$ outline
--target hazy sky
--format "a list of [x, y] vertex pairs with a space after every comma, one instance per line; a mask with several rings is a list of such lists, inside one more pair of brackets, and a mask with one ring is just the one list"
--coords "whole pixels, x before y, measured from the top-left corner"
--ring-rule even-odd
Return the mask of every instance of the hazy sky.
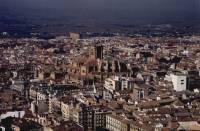
[[27, 19], [50, 19], [48, 18], [55, 19], [68, 19], [72, 21], [76, 21], [77, 23], [83, 21], [95, 22], [116, 23], [127, 23], [131, 24], [138, 23], [154, 23], [158, 22], [163, 23], [178, 22], [180, 21], [185, 22], [189, 22], [198, 21], [200, 17], [200, 0], [0, 0], [0, 16], [6, 16], [10, 15], [16, 17], [23, 17]]

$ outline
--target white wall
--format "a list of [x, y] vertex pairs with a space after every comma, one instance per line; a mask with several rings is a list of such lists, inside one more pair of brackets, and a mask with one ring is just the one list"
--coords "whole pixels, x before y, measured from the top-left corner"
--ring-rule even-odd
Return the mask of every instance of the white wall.
[[110, 79], [112, 78], [107, 78], [105, 81], [104, 86], [106, 89], [112, 92], [115, 90], [116, 86], [116, 80]]
[[14, 111], [12, 112], [7, 112], [3, 114], [0, 115], [0, 122], [3, 118], [4, 119], [8, 117], [14, 117], [19, 118], [23, 118], [25, 114], [25, 111]]
[[187, 79], [186, 75], [182, 74], [181, 76], [181, 74], [175, 75], [177, 74], [172, 74], [170, 75], [172, 80], [173, 86], [175, 91], [182, 91], [186, 90], [187, 84]]
[[5, 131], [5, 128], [1, 126], [0, 127], [1, 131]]

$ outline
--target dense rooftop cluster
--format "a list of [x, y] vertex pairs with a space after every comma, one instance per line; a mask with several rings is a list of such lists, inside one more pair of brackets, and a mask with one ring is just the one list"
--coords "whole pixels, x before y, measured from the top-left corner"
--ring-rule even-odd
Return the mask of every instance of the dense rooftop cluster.
[[10, 38], [0, 39], [0, 129], [12, 130], [16, 131], [20, 130], [25, 131], [31, 130], [46, 131], [142, 131], [164, 131], [181, 130], [194, 131], [200, 130], [200, 43], [200, 36], [187, 36], [179, 38], [166, 36], [160, 37], [151, 37], [141, 36], [127, 37], [123, 36], [103, 37], [83, 37], [79, 34], [71, 32], [69, 36], [60, 36], [53, 39], [46, 40], [37, 38]]

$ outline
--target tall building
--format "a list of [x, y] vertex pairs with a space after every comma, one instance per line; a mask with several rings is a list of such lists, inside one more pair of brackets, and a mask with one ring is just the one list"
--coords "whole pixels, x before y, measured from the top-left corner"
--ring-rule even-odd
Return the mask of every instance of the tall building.
[[111, 114], [111, 110], [107, 108], [102, 108], [101, 106], [101, 108], [97, 106], [88, 106], [84, 104], [80, 104], [78, 108], [73, 109], [73, 113], [72, 116], [74, 121], [80, 125], [86, 130], [90, 130], [95, 131], [99, 129], [100, 128], [105, 128], [106, 126], [106, 116], [107, 114]]
[[73, 111], [72, 118], [73, 116], [73, 121], [74, 121], [80, 125], [86, 130], [92, 130], [93, 128], [93, 118], [94, 120], [93, 116], [93, 112], [92, 108], [84, 104], [80, 104], [77, 109], [76, 107]]
[[99, 46], [95, 46], [95, 58], [98, 59], [103, 59], [103, 46], [101, 45], [97, 45]]

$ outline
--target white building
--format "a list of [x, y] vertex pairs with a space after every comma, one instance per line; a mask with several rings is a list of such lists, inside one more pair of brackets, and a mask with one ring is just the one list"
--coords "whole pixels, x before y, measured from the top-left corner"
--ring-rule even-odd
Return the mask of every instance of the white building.
[[2, 113], [0, 116], [0, 123], [1, 121], [1, 120], [6, 118], [9, 117], [22, 118], [24, 117], [25, 113], [25, 111], [9, 111], [11, 112]]
[[112, 92], [116, 90], [116, 88], [120, 87], [119, 86], [119, 84], [120, 78], [116, 76], [115, 77], [109, 78], [106, 79], [104, 84], [104, 88]]
[[104, 84], [104, 88], [110, 91], [111, 92], [119, 90], [129, 89], [133, 89], [132, 88], [134, 84], [134, 80], [128, 77], [123, 77], [113, 76], [115, 77], [108, 78], [106, 79]]
[[1, 126], [0, 125], [0, 129], [1, 131], [5, 131], [5, 128]]
[[174, 74], [170, 74], [170, 75], [173, 85], [175, 91], [185, 91], [187, 86], [187, 76], [185, 74], [179, 73], [172, 73]]

